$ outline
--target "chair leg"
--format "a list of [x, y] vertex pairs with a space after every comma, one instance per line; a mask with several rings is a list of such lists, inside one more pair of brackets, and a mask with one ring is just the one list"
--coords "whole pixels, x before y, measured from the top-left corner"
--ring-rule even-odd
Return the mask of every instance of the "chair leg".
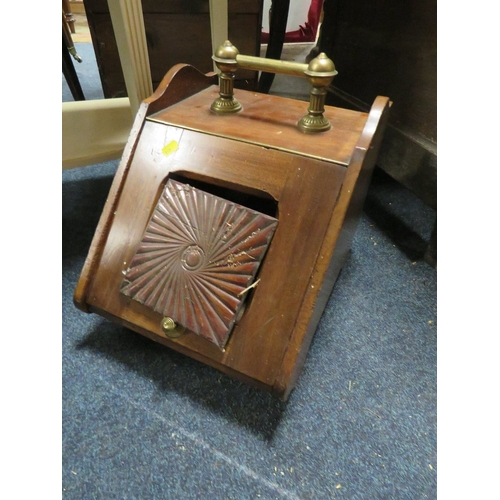
[[75, 26], [75, 19], [73, 14], [68, 0], [62, 0], [62, 6], [65, 17], [65, 19], [69, 27], [71, 33], [74, 34], [76, 33]]
[[68, 50], [66, 38], [63, 31], [62, 40], [62, 70], [71, 92], [73, 97], [75, 101], [85, 100], [84, 94], [82, 89], [75, 69], [73, 64], [72, 59]]
[[67, 49], [73, 57], [73, 58], [79, 62], [83, 62], [82, 61], [81, 57], [77, 54], [68, 25], [65, 19], [64, 10], [62, 13], [62, 21], [63, 39], [65, 40]]

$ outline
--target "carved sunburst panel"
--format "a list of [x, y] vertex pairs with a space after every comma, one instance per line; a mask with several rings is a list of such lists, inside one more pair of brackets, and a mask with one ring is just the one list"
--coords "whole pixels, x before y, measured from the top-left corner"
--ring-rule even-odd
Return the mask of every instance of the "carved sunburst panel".
[[154, 210], [143, 237], [126, 273], [121, 289], [122, 293], [213, 342], [222, 349], [226, 343], [246, 294], [242, 293], [252, 284], [278, 223], [276, 219], [177, 181], [169, 179]]

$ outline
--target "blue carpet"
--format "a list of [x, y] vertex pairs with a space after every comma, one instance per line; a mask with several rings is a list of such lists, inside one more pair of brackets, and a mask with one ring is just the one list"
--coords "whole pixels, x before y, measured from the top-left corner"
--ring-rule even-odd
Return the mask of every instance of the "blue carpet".
[[[63, 257], [63, 443], [62, 486], [64, 499], [305, 499], [431, 499], [437, 496], [436, 435], [436, 270], [422, 260], [435, 220], [436, 213], [381, 172], [376, 170], [350, 256], [338, 280], [319, 325], [296, 389], [287, 404], [95, 315], [86, 315], [75, 308], [71, 299], [118, 162], [111, 162], [67, 171], [62, 173]], [[90, 75], [81, 74], [83, 87]]]

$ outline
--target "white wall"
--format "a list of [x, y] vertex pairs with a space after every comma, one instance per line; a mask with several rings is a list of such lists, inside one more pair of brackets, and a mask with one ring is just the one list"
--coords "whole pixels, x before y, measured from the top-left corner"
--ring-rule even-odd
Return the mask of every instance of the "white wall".
[[[307, 16], [310, 5], [310, 0], [290, 0], [290, 5], [288, 18], [286, 31], [288, 32], [298, 30], [300, 25], [304, 25], [307, 20]], [[262, 22], [263, 26], [263, 31], [267, 33], [269, 32], [269, 11], [271, 4], [271, 0], [264, 0], [263, 14], [263, 18]]]

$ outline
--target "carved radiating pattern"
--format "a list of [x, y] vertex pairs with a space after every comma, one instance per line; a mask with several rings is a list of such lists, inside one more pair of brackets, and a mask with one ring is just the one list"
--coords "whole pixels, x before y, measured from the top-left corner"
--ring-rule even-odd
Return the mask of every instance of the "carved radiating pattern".
[[245, 294], [240, 295], [252, 282], [278, 223], [276, 219], [173, 180], [169, 179], [147, 226], [145, 233], [125, 275], [120, 292], [163, 315], [171, 317], [178, 323], [213, 342], [222, 348], [225, 344], [233, 326]]

